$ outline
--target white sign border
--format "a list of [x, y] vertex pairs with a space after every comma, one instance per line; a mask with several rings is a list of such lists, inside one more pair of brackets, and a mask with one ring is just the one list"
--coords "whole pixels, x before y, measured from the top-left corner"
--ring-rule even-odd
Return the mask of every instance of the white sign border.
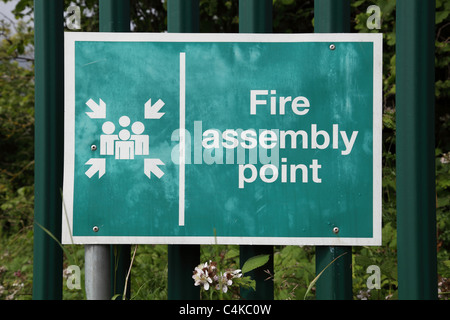
[[[64, 156], [64, 168], [62, 216], [62, 244], [228, 244], [251, 245], [315, 245], [338, 246], [380, 246], [382, 242], [381, 236], [382, 222], [382, 52], [382, 33], [345, 33], [331, 34], [327, 33], [307, 34], [239, 34], [230, 33], [216, 34], [194, 33], [109, 33], [87, 32], [65, 32], [64, 55], [65, 79]], [[161, 236], [73, 236], [73, 210], [75, 139], [74, 141], [75, 118], [75, 41], [128, 42], [261, 42], [265, 43], [276, 42], [327, 42], [331, 43], [344, 42], [373, 42], [373, 70], [373, 238], [327, 237], [235, 237]]]

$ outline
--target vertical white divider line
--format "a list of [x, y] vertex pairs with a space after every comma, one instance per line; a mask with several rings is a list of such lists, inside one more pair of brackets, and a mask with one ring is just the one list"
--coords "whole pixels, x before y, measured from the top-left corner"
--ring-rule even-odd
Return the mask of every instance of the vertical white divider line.
[[184, 226], [185, 222], [185, 79], [186, 66], [185, 63], [185, 52], [180, 52], [180, 98], [180, 126], [179, 130], [180, 134], [179, 143], [179, 226]]

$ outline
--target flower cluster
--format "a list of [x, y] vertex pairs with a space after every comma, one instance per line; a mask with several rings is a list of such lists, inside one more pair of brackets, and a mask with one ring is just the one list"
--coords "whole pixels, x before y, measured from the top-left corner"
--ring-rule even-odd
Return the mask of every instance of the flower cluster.
[[240, 269], [234, 270], [228, 270], [224, 272], [219, 274], [217, 268], [217, 263], [210, 261], [206, 262], [195, 267], [192, 278], [194, 279], [194, 285], [197, 286], [202, 285], [205, 290], [209, 289], [210, 285], [214, 285], [215, 289], [220, 290], [225, 293], [227, 292], [229, 286], [233, 285], [233, 279], [240, 278], [242, 274]]

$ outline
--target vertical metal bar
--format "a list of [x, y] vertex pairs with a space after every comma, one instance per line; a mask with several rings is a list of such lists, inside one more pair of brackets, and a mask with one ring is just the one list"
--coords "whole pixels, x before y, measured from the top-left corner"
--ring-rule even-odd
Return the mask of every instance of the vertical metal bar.
[[110, 245], [85, 245], [85, 282], [86, 296], [88, 300], [108, 300], [111, 298], [110, 273]]
[[352, 252], [351, 247], [341, 246], [316, 246], [316, 275], [325, 270], [321, 275], [319, 279], [316, 283], [316, 299], [321, 300], [348, 300], [352, 299]]
[[272, 0], [239, 0], [239, 33], [270, 33], [273, 31], [272, 22]]
[[[100, 32], [130, 32], [130, 0], [99, 0], [99, 28]], [[111, 277], [110, 279], [111, 297], [117, 294], [122, 294], [125, 287], [126, 276], [130, 265], [131, 245], [110, 245], [110, 273]], [[126, 297], [130, 298], [130, 279], [128, 279]]]
[[49, 236], [40, 226], [46, 229], [58, 239], [61, 239], [61, 209], [62, 200], [61, 196], [63, 165], [63, 136], [64, 90], [64, 52], [63, 29], [63, 0], [56, 1], [35, 0], [35, 126], [35, 192], [34, 219], [36, 223], [34, 229], [33, 291], [33, 299], [62, 299], [62, 251], [58, 243]]
[[189, 33], [195, 33], [199, 32], [199, 0], [169, 0], [167, 6], [167, 24], [168, 32]]
[[350, 32], [350, 0], [314, 0], [314, 32], [319, 33], [346, 33]]
[[[274, 288], [272, 280], [266, 280], [269, 275], [263, 271], [268, 269], [273, 275], [273, 246], [260, 245], [262, 246], [240, 245], [240, 263], [242, 267], [246, 260], [254, 256], [265, 254], [269, 254], [270, 258], [267, 264], [262, 268], [256, 269], [249, 274], [256, 282], [256, 290], [249, 289], [241, 290], [241, 299], [251, 299], [272, 300], [274, 297]], [[272, 0], [239, 0], [239, 33], [272, 33]]]
[[434, 125], [435, 108], [434, 93], [434, 50], [435, 0], [397, 0], [396, 15], [396, 121], [397, 128], [396, 143], [397, 226], [398, 272], [399, 299], [437, 299], [437, 263], [435, 194]]
[[[200, 263], [200, 245], [168, 245], [168, 299], [175, 300], [180, 300], [189, 299], [196, 300], [200, 298], [200, 293], [199, 288], [193, 285], [192, 274], [193, 269]], [[191, 33], [199, 32], [199, 0], [169, 0], [167, 5], [168, 19], [167, 24], [168, 32]]]
[[99, 32], [130, 32], [130, 0], [99, 0]]
[[[120, 299], [122, 299], [123, 292], [125, 287], [126, 278], [131, 262], [131, 245], [110, 245], [110, 279], [111, 297], [115, 295], [120, 294]], [[126, 299], [130, 299], [131, 281], [131, 277], [128, 277], [127, 290], [125, 294]]]
[[[352, 270], [351, 266], [352, 258], [352, 247], [333, 247], [323, 246], [325, 247], [316, 246], [316, 274], [318, 274], [336, 258], [341, 256], [327, 268], [316, 283], [316, 299], [321, 300], [348, 300], [352, 299]], [[317, 33], [339, 33], [350, 32], [350, 0], [314, 0], [314, 31]]]
[[200, 245], [168, 245], [168, 300], [198, 300], [200, 297], [199, 287], [194, 286], [194, 283], [192, 279], [192, 274], [193, 270], [200, 262]]

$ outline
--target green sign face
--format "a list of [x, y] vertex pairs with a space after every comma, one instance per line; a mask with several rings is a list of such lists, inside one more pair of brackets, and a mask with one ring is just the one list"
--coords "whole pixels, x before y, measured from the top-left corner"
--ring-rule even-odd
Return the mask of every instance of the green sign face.
[[238, 34], [150, 34], [66, 33], [65, 153], [63, 231], [63, 243], [197, 243], [329, 245], [381, 245], [381, 36], [377, 34], [252, 35]]

